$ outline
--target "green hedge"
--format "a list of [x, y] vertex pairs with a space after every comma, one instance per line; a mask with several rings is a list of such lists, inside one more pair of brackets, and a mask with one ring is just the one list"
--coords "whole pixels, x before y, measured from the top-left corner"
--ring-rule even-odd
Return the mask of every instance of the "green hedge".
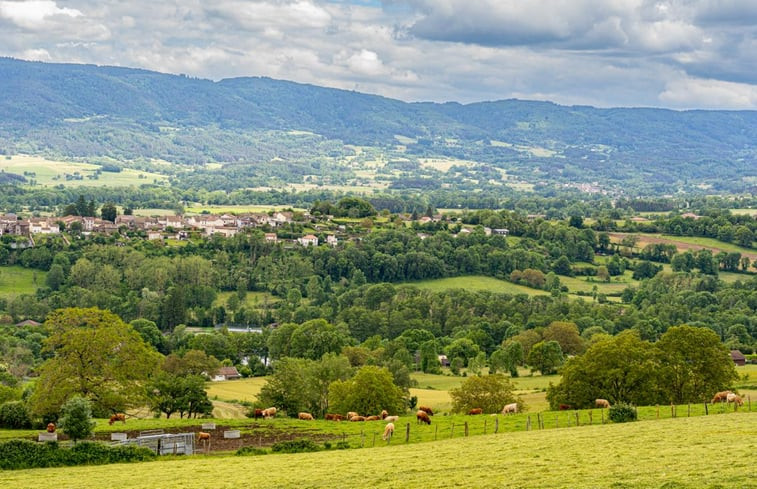
[[156, 455], [148, 448], [129, 445], [111, 447], [100, 443], [92, 442], [81, 442], [70, 448], [62, 448], [57, 442], [37, 443], [27, 440], [12, 440], [0, 443], [0, 469], [20, 469], [65, 466], [88, 465], [145, 461], [154, 459]]
[[272, 445], [271, 451], [277, 453], [295, 453], [319, 451], [321, 447], [313, 441], [308, 439], [298, 439], [296, 440], [284, 441], [276, 443]]

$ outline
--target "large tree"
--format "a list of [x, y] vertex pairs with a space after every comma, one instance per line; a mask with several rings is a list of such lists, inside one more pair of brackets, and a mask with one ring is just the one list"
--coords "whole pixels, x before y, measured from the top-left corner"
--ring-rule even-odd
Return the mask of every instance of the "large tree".
[[689, 402], [699, 402], [709, 399], [716, 392], [729, 388], [738, 377], [732, 360], [727, 349], [720, 340], [717, 334], [708, 328], [687, 326], [670, 327], [661, 337], [656, 346], [660, 353], [662, 366], [660, 383], [668, 401], [679, 404]]
[[518, 401], [514, 393], [514, 385], [502, 374], [494, 374], [486, 376], [475, 376], [467, 377], [458, 388], [450, 390], [450, 395], [453, 405], [452, 412], [467, 412], [471, 409], [480, 408], [486, 413], [499, 413], [506, 404]]
[[353, 411], [366, 415], [378, 415], [382, 410], [386, 410], [391, 414], [401, 414], [405, 412], [408, 406], [404, 393], [401, 388], [394, 384], [391, 372], [385, 368], [374, 366], [363, 366], [353, 378], [343, 381], [334, 381], [329, 388], [329, 397], [332, 408], [335, 412], [342, 413]]
[[39, 370], [39, 378], [30, 401], [34, 413], [42, 415], [57, 413], [66, 401], [75, 395], [79, 395], [91, 401], [95, 413], [102, 416], [131, 407], [142, 406], [145, 400], [143, 383], [156, 371], [160, 355], [145, 343], [137, 332], [114, 314], [95, 308], [85, 309], [71, 308], [57, 310], [50, 314], [45, 324], [50, 335], [45, 342], [45, 350], [53, 356], [45, 361]]

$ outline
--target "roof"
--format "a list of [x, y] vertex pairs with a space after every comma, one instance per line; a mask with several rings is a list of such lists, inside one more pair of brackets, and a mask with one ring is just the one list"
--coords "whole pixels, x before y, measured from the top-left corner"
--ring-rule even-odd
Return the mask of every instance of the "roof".
[[217, 375], [222, 375], [226, 377], [233, 376], [241, 376], [236, 368], [237, 367], [230, 366], [232, 367], [222, 367], [218, 370]]
[[31, 319], [27, 319], [16, 324], [16, 326], [38, 326], [42, 324]]
[[731, 350], [730, 353], [732, 360], [744, 360], [747, 358], [738, 350]]

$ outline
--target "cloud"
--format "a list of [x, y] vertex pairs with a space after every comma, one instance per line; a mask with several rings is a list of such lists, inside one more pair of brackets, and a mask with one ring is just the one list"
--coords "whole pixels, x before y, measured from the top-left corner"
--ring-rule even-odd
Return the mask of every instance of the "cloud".
[[730, 82], [719, 80], [684, 77], [668, 83], [665, 89], [659, 96], [661, 102], [667, 106], [681, 108], [738, 109], [748, 107], [757, 107], [757, 86], [753, 85]]
[[74, 18], [83, 15], [78, 9], [64, 8], [59, 8], [55, 2], [51, 0], [32, 0], [30, 1], [0, 1], [0, 17], [7, 18], [17, 25], [26, 29], [34, 29], [43, 28], [51, 17], [61, 16]]

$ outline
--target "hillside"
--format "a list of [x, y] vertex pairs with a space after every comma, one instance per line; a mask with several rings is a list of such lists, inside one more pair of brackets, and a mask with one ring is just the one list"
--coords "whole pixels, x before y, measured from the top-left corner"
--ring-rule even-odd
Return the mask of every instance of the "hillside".
[[[636, 108], [599, 109], [585, 106], [562, 106], [547, 102], [509, 100], [468, 104], [408, 103], [373, 95], [256, 77], [214, 81], [128, 68], [30, 62], [0, 57], [0, 153], [51, 153], [71, 157], [111, 156], [118, 159], [159, 158], [189, 164], [212, 162], [267, 161], [275, 157], [332, 157], [352, 154], [342, 144], [381, 147], [389, 158], [410, 159], [404, 184], [392, 188], [415, 188], [432, 185], [438, 176], [422, 172], [411, 164], [419, 158], [435, 156], [473, 160], [476, 166], [455, 176], [482, 184], [501, 178], [500, 171], [537, 186], [592, 184], [595, 190], [636, 190], [640, 193], [666, 193], [682, 189], [741, 192], [753, 189], [757, 178], [757, 111], [678, 111]], [[270, 131], [288, 133], [294, 131], [318, 134], [321, 139], [272, 137]], [[398, 135], [404, 146], [398, 149]]]

